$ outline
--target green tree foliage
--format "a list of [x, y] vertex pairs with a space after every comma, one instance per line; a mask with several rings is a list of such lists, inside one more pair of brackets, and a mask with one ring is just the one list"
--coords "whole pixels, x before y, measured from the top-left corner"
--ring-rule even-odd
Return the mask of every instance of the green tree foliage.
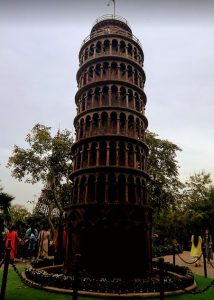
[[49, 210], [52, 210], [56, 207], [62, 214], [63, 210], [63, 207], [68, 203], [70, 195], [70, 188], [71, 184], [69, 177], [72, 167], [71, 148], [73, 141], [70, 131], [66, 130], [59, 132], [53, 138], [51, 135], [51, 128], [40, 124], [36, 124], [26, 138], [26, 141], [28, 145], [28, 149], [21, 148], [15, 145], [13, 151], [13, 153], [8, 162], [8, 167], [12, 169], [12, 176], [20, 181], [24, 180], [29, 183], [42, 182], [44, 186], [36, 208], [49, 217], [50, 213]]
[[186, 219], [187, 228], [193, 233], [194, 231], [203, 232], [208, 229], [214, 233], [214, 221], [213, 217], [214, 213], [214, 185], [213, 187], [210, 174], [204, 172], [200, 172], [202, 173], [195, 174], [189, 177], [189, 178], [185, 183], [185, 187], [183, 191], [183, 207], [184, 215]]
[[24, 222], [24, 223], [29, 219], [31, 215], [30, 213], [24, 205], [14, 204], [16, 205], [11, 205], [9, 209], [9, 213], [11, 217], [11, 222], [15, 224], [15, 223], [20, 222]]
[[177, 205], [180, 198], [180, 189], [184, 186], [181, 182], [178, 177], [179, 173], [179, 168], [178, 163], [176, 159], [177, 152], [182, 150], [175, 144], [167, 140], [163, 140], [159, 138], [157, 134], [151, 132], [147, 132], [147, 138], [146, 140], [149, 147], [149, 152], [147, 162], [147, 166], [148, 172], [151, 178], [148, 184], [148, 188], [150, 203], [155, 213], [160, 213], [161, 210], [166, 209], [175, 209]]
[[3, 188], [0, 184], [0, 208], [2, 212], [3, 215], [8, 215], [8, 211], [11, 204], [11, 202], [14, 198], [13, 196], [4, 192], [3, 193]]

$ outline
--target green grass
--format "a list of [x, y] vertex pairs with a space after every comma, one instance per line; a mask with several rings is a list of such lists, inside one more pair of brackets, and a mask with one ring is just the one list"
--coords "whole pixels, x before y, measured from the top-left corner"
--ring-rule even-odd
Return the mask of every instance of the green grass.
[[[72, 296], [70, 295], [55, 294], [32, 288], [28, 287], [23, 284], [18, 276], [11, 267], [8, 273], [8, 278], [6, 290], [6, 295], [5, 300], [61, 300], [65, 300], [72, 299]], [[167, 300], [206, 300], [214, 300], [214, 285], [211, 288], [201, 294], [194, 295], [186, 294], [178, 296], [174, 296], [166, 297]], [[203, 276], [196, 275], [195, 278], [199, 289], [206, 287], [211, 281], [211, 279], [207, 279], [202, 277]], [[100, 300], [102, 299], [94, 298], [82, 297], [78, 297], [78, 300], [91, 300], [93, 299]], [[2, 270], [0, 273], [0, 285], [1, 287], [2, 275]], [[25, 268], [19, 266], [19, 270], [21, 271]], [[159, 298], [152, 298], [153, 300], [157, 300]], [[140, 298], [145, 300], [145, 298]]]

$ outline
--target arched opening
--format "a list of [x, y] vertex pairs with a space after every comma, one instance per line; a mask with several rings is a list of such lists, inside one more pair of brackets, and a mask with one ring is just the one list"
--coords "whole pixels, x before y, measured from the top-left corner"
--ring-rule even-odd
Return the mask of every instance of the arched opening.
[[116, 194], [117, 196], [116, 183], [116, 176], [112, 173], [111, 173], [108, 178], [108, 203], [113, 203], [117, 201]]
[[82, 138], [83, 138], [84, 126], [84, 119], [82, 118], [80, 122], [80, 132], [79, 137]]
[[116, 79], [116, 78], [118, 74], [118, 70], [117, 63], [116, 62], [112, 62], [111, 67], [111, 79]]
[[80, 188], [79, 199], [79, 203], [84, 203], [85, 201], [85, 194], [86, 182], [86, 178], [84, 175], [81, 179], [80, 184]]
[[126, 45], [124, 41], [120, 41], [120, 53], [123, 53], [121, 54], [125, 53], [126, 47]]
[[96, 150], [97, 146], [97, 143], [93, 143], [91, 144], [90, 157], [90, 165], [92, 166], [96, 165], [96, 158], [97, 148]]
[[86, 138], [90, 133], [90, 128], [91, 122], [91, 118], [92, 117], [88, 116], [86, 117], [85, 130]]
[[138, 177], [136, 180], [136, 187], [137, 199], [136, 199], [138, 204], [141, 204], [141, 196], [142, 198], [141, 193], [141, 185], [140, 180]]
[[79, 169], [80, 167], [81, 157], [81, 153], [82, 147], [81, 147], [77, 149], [77, 153], [76, 160], [77, 164], [76, 162], [76, 168]]
[[101, 64], [97, 64], [95, 68], [95, 80], [99, 80], [101, 75]]
[[126, 78], [126, 65], [123, 63], [121, 63], [120, 66], [120, 76], [122, 80], [125, 80]]
[[102, 45], [100, 41], [99, 40], [96, 44], [96, 53], [101, 53], [101, 49]]
[[133, 145], [132, 144], [128, 144], [128, 166], [130, 167], [134, 167], [134, 158]]
[[121, 87], [120, 90], [120, 103], [122, 107], [126, 107], [126, 89], [123, 87]]
[[119, 200], [118, 198], [119, 203], [124, 203], [125, 201], [125, 192], [126, 184], [126, 180], [124, 175], [119, 175], [118, 180], [118, 194]]
[[77, 178], [74, 183], [73, 194], [73, 204], [76, 204], [78, 201], [78, 195], [79, 183], [79, 179]]
[[142, 138], [140, 136], [140, 122], [138, 118], [136, 120], [136, 134], [138, 139]]
[[118, 90], [117, 86], [112, 86], [111, 91], [111, 95], [112, 105], [116, 106], [118, 103]]
[[119, 165], [121, 166], [125, 166], [125, 144], [123, 142], [119, 142]]
[[88, 51], [89, 53], [88, 48], [86, 48], [85, 51], [85, 60], [89, 59], [88, 58]]
[[103, 46], [103, 50], [107, 55], [109, 53], [110, 47], [110, 41], [109, 40], [105, 40]]
[[99, 107], [100, 105], [100, 89], [98, 86], [95, 90], [94, 101], [94, 105], [95, 107]]
[[126, 115], [124, 113], [120, 113], [120, 134], [125, 134], [126, 122]]
[[112, 42], [112, 53], [114, 54], [118, 52], [118, 41], [115, 39], [113, 39]]
[[103, 203], [105, 200], [105, 176], [102, 174], [98, 177], [97, 182], [97, 188], [96, 201], [99, 203]]
[[92, 126], [93, 130], [99, 129], [98, 128], [98, 121], [99, 117], [97, 113], [95, 113], [94, 115], [93, 113]]
[[130, 89], [128, 89], [128, 100], [129, 108], [132, 108], [133, 110], [134, 106], [133, 95], [133, 91]]
[[137, 111], [140, 111], [140, 101], [138, 93], [135, 93], [135, 107]]
[[110, 165], [116, 165], [116, 143], [113, 141], [111, 141], [110, 144]]
[[128, 176], [128, 202], [133, 204], [136, 203], [135, 194], [135, 185], [134, 181], [133, 176], [129, 175], [131, 176]]
[[104, 106], [108, 106], [109, 102], [108, 104], [109, 100], [109, 88], [106, 86], [104, 86], [102, 92], [102, 105]]
[[132, 57], [132, 46], [129, 42], [128, 47], [128, 55]]
[[88, 199], [89, 203], [93, 203], [95, 200], [95, 177], [94, 175], [90, 175], [89, 179], [88, 180]]
[[93, 69], [95, 68], [91, 67], [88, 69], [88, 82], [92, 82], [93, 80]]
[[117, 116], [116, 112], [112, 112], [110, 115], [110, 127], [112, 128], [112, 132], [115, 133], [117, 133]]
[[136, 146], [136, 164], [138, 169], [141, 169], [141, 155], [139, 146]]
[[103, 68], [103, 77], [104, 79], [108, 79], [109, 73], [109, 63], [105, 62], [104, 61]]
[[138, 85], [138, 72], [135, 68], [134, 73], [134, 84]]
[[87, 100], [87, 109], [91, 109], [92, 107], [92, 97], [93, 91], [90, 89], [88, 93]]
[[101, 126], [103, 129], [107, 129], [108, 117], [108, 116], [107, 112], [102, 112], [101, 117]]
[[102, 165], [106, 165], [107, 150], [106, 146], [107, 148], [106, 142], [102, 141], [100, 143], [100, 147], [99, 160], [99, 164]]
[[89, 49], [89, 55], [90, 57], [94, 55], [94, 44], [92, 44]]
[[132, 74], [133, 76], [133, 71], [131, 66], [129, 64], [127, 68], [127, 73], [128, 81], [133, 82], [133, 77]]
[[83, 150], [83, 168], [88, 166], [88, 151], [89, 145], [87, 144], [85, 144]]
[[134, 136], [135, 135], [134, 130], [134, 117], [131, 115], [129, 115], [128, 120], [128, 134], [132, 136]]

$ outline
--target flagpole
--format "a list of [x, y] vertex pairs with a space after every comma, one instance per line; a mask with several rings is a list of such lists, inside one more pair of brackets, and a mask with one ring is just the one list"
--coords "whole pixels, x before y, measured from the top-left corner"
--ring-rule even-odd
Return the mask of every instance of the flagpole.
[[115, 12], [116, 0], [113, 0], [114, 4], [114, 19], [115, 17]]

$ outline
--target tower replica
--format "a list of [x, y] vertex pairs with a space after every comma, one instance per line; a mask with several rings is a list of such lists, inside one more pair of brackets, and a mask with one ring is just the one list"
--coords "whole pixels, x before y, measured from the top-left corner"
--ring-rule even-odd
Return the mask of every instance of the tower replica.
[[148, 149], [145, 143], [145, 133], [148, 123], [144, 113], [146, 102], [146, 96], [144, 92], [145, 74], [143, 70], [144, 55], [138, 39], [133, 35], [130, 27], [125, 19], [117, 16], [104, 16], [96, 21], [89, 36], [84, 40], [79, 53], [80, 66], [77, 75], [78, 90], [75, 98], [77, 113], [74, 122], [76, 133], [76, 142], [72, 145], [73, 163], [73, 168], [71, 176], [73, 183], [73, 193], [71, 202], [66, 211], [69, 232], [65, 265], [65, 271], [72, 273], [76, 253], [82, 255], [82, 266], [91, 274], [106, 274], [112, 276], [144, 276], [151, 272], [151, 210], [148, 204], [146, 189], [146, 182], [148, 178], [146, 171], [146, 156]]

